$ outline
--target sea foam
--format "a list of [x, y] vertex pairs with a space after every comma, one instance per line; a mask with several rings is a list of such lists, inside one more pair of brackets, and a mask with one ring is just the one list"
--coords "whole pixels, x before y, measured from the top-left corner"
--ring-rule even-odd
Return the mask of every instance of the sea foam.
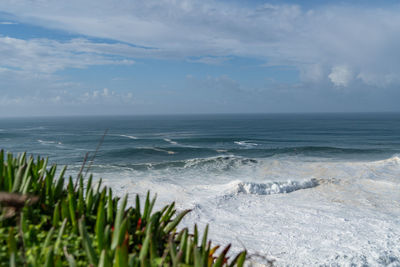
[[309, 179], [311, 180], [297, 181], [290, 181], [290, 180], [283, 182], [256, 183], [254, 182], [238, 182], [235, 186], [233, 190], [236, 193], [263, 195], [279, 194], [284, 193], [290, 193], [297, 190], [306, 189], [318, 186], [319, 182], [315, 179]]

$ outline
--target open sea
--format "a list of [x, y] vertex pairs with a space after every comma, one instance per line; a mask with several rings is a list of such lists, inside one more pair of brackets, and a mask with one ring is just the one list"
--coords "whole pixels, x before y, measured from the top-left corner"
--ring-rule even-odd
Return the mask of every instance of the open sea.
[[90, 169], [96, 179], [102, 177], [105, 184], [110, 186], [120, 195], [128, 193], [132, 202], [136, 193], [142, 196], [149, 190], [158, 196], [158, 207], [175, 200], [179, 209], [193, 209], [184, 221], [183, 226], [192, 227], [195, 222], [202, 228], [209, 222], [211, 239], [216, 243], [223, 244], [233, 243], [236, 251], [246, 248], [253, 254], [252, 261], [262, 264], [272, 259], [277, 266], [400, 266], [400, 114], [372, 113], [368, 114], [291, 114], [257, 115], [206, 115], [83, 117], [0, 118], [0, 148], [14, 153], [27, 152], [34, 155], [49, 156], [50, 162], [68, 166], [69, 174], [76, 178], [86, 152], [91, 160], [104, 133], [108, 129]]

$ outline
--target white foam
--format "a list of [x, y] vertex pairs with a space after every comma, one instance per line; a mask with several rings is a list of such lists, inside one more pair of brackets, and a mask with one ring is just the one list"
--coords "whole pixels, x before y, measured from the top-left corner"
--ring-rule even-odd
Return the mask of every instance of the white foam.
[[117, 136], [124, 137], [131, 139], [135, 139], [133, 140], [139, 139], [137, 137], [130, 135], [119, 135]]
[[[132, 204], [136, 192], [143, 196], [147, 190], [158, 194], [158, 200], [156, 204], [158, 208], [172, 201], [176, 201], [179, 210], [189, 208], [193, 211], [184, 219], [182, 227], [192, 227], [196, 222], [202, 230], [206, 224], [210, 224], [210, 237], [215, 245], [233, 243], [232, 252], [242, 250], [242, 242], [250, 254], [257, 253], [276, 260], [274, 265], [281, 266], [363, 266], [400, 266], [400, 158], [396, 155], [390, 158], [377, 161], [336, 161], [327, 159], [305, 158], [295, 157], [258, 159], [250, 164], [243, 158], [231, 156], [187, 160], [184, 167], [172, 167], [143, 171], [136, 171], [128, 168], [120, 169], [118, 173], [102, 173], [106, 183], [114, 188], [118, 194], [129, 193]], [[266, 263], [262, 258], [255, 258], [259, 263]]]
[[44, 144], [55, 144], [58, 142], [54, 141], [50, 141], [40, 140], [41, 139], [37, 140], [39, 143]]
[[169, 143], [173, 145], [177, 145], [178, 143], [174, 141], [173, 141], [170, 139], [167, 138], [163, 139], [164, 141]]
[[234, 141], [234, 143], [241, 146], [248, 147], [258, 146], [258, 144], [250, 141]]
[[290, 181], [290, 180], [283, 182], [256, 183], [252, 182], [241, 182], [237, 183], [233, 189], [233, 192], [238, 194], [242, 193], [245, 194], [268, 195], [275, 194], [288, 193], [299, 190], [311, 188], [319, 185], [317, 179], [309, 179], [311, 180], [295, 181]]

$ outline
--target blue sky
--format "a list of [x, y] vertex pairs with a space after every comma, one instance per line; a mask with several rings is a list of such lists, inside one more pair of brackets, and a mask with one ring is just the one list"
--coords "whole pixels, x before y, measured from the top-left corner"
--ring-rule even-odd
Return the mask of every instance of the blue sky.
[[1, 0], [0, 8], [0, 116], [134, 114], [249, 113], [292, 112], [400, 112], [400, 3], [396, 1], [219, 1], [161, 0], [157, 1], [115, 0], [80, 1], [36, 0]]

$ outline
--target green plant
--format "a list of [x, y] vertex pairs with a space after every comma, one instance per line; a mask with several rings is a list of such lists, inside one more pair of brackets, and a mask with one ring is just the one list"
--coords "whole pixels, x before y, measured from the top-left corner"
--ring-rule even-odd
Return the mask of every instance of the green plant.
[[92, 185], [93, 181], [92, 175], [85, 182], [81, 174], [75, 186], [73, 178], [64, 179], [66, 167], [64, 167], [56, 178], [56, 165], [48, 166], [48, 160], [39, 157], [35, 160], [31, 157], [27, 158], [25, 152], [17, 158], [0, 150], [0, 205], [2, 210], [0, 221], [0, 264], [14, 266], [150, 266], [242, 266], [246, 258], [246, 251], [241, 252], [232, 259], [227, 256], [230, 244], [217, 254], [218, 246], [212, 246], [207, 236], [208, 225], [201, 238], [198, 233], [197, 226], [194, 226], [194, 233], [190, 234], [187, 228], [177, 231], [177, 227], [183, 218], [190, 210], [186, 210], [178, 214], [173, 202], [159, 211], [153, 211], [156, 198], [151, 199], [148, 192], [142, 210], [140, 198], [136, 196], [135, 207], [127, 207], [127, 196], [121, 199], [113, 195], [111, 189], [101, 185], [101, 179], [95, 189]]

